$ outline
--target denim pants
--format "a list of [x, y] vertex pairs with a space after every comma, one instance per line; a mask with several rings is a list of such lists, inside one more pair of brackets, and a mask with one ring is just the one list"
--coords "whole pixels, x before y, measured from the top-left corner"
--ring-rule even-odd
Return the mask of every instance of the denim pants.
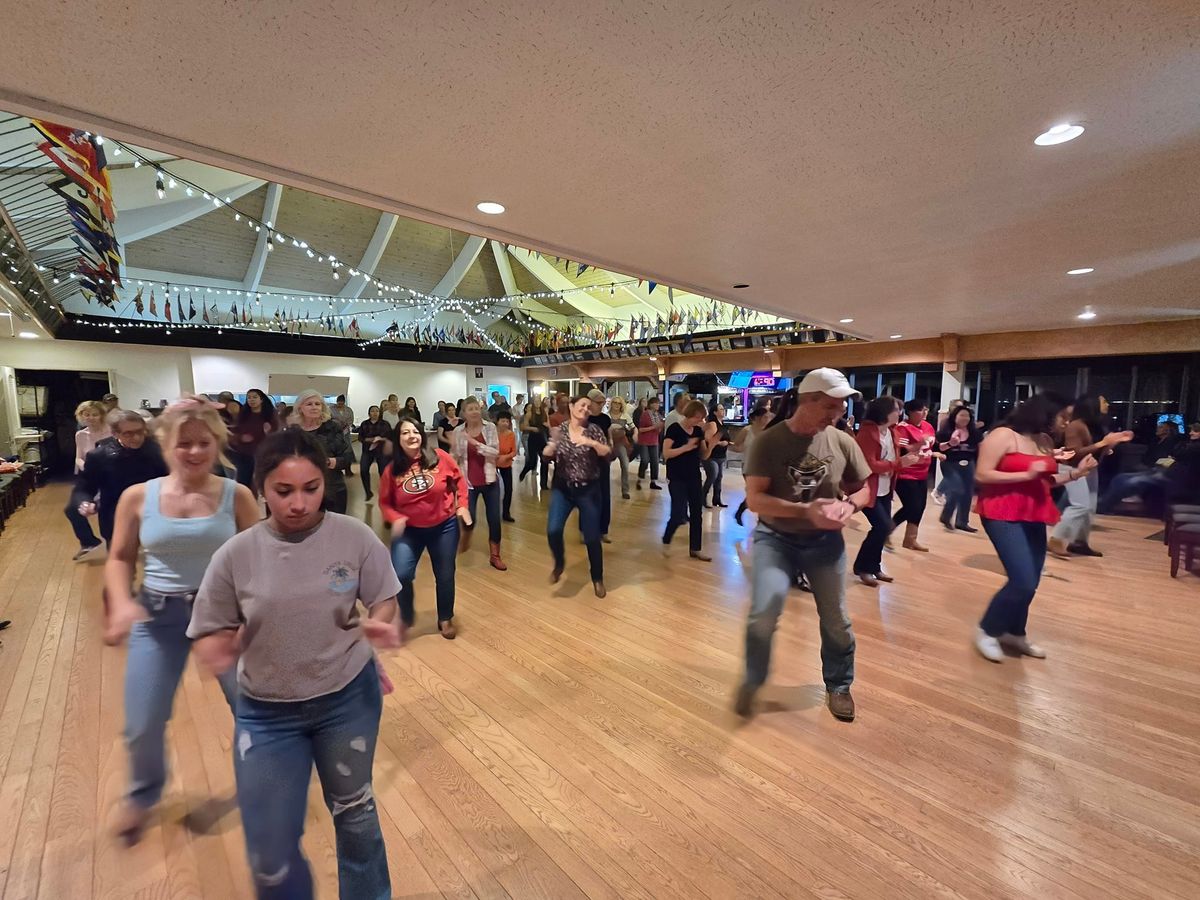
[[659, 445], [656, 443], [651, 445], [645, 444], [639, 446], [640, 461], [638, 472], [638, 482], [644, 479], [648, 465], [650, 470], [650, 478], [651, 482], [657, 482], [659, 477]]
[[77, 486], [72, 489], [69, 499], [64, 509], [64, 513], [68, 519], [81, 549], [97, 546], [102, 542], [96, 536], [87, 517], [78, 512], [78, 507], [82, 502], [91, 501], [95, 498], [87, 491]]
[[567, 518], [573, 509], [578, 509], [580, 525], [589, 559], [591, 581], [603, 581], [603, 560], [600, 525], [600, 487], [598, 482], [591, 482], [578, 487], [574, 487], [556, 484], [551, 493], [547, 524], [548, 542], [553, 555], [556, 570], [565, 567], [565, 548], [563, 534]]
[[823, 531], [811, 534], [788, 534], [779, 532], [760, 522], [755, 530], [752, 548], [752, 587], [745, 642], [746, 658], [745, 685], [756, 688], [765, 683], [769, 670], [773, 636], [788, 593], [800, 573], [805, 574], [811, 587], [820, 622], [822, 670], [826, 690], [833, 693], [849, 692], [854, 676], [855, 639], [845, 603], [846, 554], [843, 534], [839, 531]]
[[459, 535], [459, 520], [457, 515], [452, 515], [440, 524], [426, 527], [407, 526], [401, 535], [393, 539], [391, 546], [392, 563], [401, 586], [398, 599], [401, 618], [407, 626], [414, 623], [414, 583], [417, 565], [423, 551], [428, 550], [434, 574], [438, 622], [447, 621], [453, 618], [455, 601], [455, 577]]
[[902, 479], [897, 477], [894, 486], [895, 494], [902, 504], [901, 508], [893, 517], [894, 524], [897, 526], [903, 523], [920, 524], [928, 501], [928, 479]]
[[629, 491], [629, 464], [630, 464], [628, 447], [624, 444], [620, 444], [614, 448], [614, 455], [620, 466], [621, 483], [622, 497], [628, 495]]
[[[193, 594], [165, 595], [143, 589], [138, 599], [149, 615], [145, 620], [134, 623], [129, 635], [124, 690], [125, 726], [124, 735], [129, 756], [130, 772], [129, 799], [142, 808], [151, 808], [160, 800], [166, 780], [165, 731], [172, 712], [174, 697], [191, 649], [191, 642], [185, 633], [191, 619]], [[231, 670], [218, 678], [232, 711], [237, 696], [236, 673]]]
[[335, 826], [340, 897], [358, 900], [384, 900], [391, 897], [387, 858], [372, 786], [372, 768], [383, 700], [374, 660], [340, 691], [303, 701], [270, 702], [239, 695], [236, 715], [235, 770], [239, 804], [251, 870], [259, 899], [268, 900], [310, 900], [314, 895], [311, 872], [301, 850], [310, 777], [314, 764]]
[[1137, 495], [1145, 499], [1157, 494], [1156, 500], [1166, 494], [1169, 483], [1169, 477], [1163, 468], [1157, 467], [1148, 471], [1118, 474], [1113, 478], [1105, 492], [1098, 500], [1097, 511], [1104, 514], [1127, 498]]
[[702, 547], [703, 517], [703, 498], [701, 482], [697, 471], [696, 477], [684, 479], [677, 478], [669, 481], [668, 486], [671, 502], [670, 515], [662, 539], [662, 544], [670, 544], [676, 530], [685, 523], [689, 523], [689, 551], [698, 553]]
[[945, 504], [940, 520], [948, 524], [952, 519], [957, 526], [967, 526], [969, 522], [969, 515], [974, 492], [975, 466], [974, 462], [969, 462], [965, 465], [961, 465], [957, 462], [943, 463], [943, 480], [941, 484], [941, 491], [945, 499]]
[[1046, 525], [1042, 523], [993, 520], [984, 518], [982, 522], [985, 531], [996, 550], [1008, 579], [992, 599], [978, 627], [993, 638], [1005, 635], [1025, 636], [1029, 608], [1038, 587], [1046, 555], [1047, 542]]
[[[1059, 522], [1055, 527], [1051, 536], [1068, 544], [1079, 543], [1087, 543], [1097, 510], [1099, 480], [1097, 471], [1093, 470], [1083, 478], [1064, 483], [1066, 503]], [[1069, 465], [1059, 463], [1059, 474], [1068, 474], [1074, 471]]]
[[714, 459], [703, 460], [705, 475], [702, 491], [703, 497], [706, 503], [711, 488], [712, 492], [712, 504], [719, 505], [722, 501], [722, 488], [723, 476], [726, 464], [726, 458]]
[[874, 505], [863, 509], [863, 513], [871, 527], [861, 545], [853, 566], [853, 573], [858, 574], [878, 575], [882, 570], [882, 551], [887, 538], [894, 529], [891, 513], [893, 495], [890, 491], [885, 495], [876, 497]]
[[490, 543], [499, 544], [501, 540], [500, 482], [496, 481], [489, 484], [470, 488], [468, 495], [468, 507], [472, 521], [471, 530], [475, 527], [478, 521], [476, 516], [477, 508], [476, 502], [479, 497], [483, 498], [485, 515], [487, 520]]

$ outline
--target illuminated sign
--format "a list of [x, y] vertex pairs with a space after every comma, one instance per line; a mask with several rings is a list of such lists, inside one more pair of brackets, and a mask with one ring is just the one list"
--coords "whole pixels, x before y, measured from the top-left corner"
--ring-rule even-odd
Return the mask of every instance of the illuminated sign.
[[776, 388], [778, 379], [774, 375], [756, 374], [750, 378], [750, 387], [768, 388], [772, 389]]

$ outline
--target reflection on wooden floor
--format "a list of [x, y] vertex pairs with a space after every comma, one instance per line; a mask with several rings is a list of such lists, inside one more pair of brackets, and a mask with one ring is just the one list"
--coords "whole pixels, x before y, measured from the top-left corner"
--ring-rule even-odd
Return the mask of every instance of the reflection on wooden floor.
[[[664, 559], [658, 541], [668, 502], [666, 493], [636, 492], [632, 501], [615, 500], [613, 544], [606, 547], [608, 599], [593, 598], [580, 544], [568, 540], [568, 575], [552, 589], [544, 533], [546, 500], [521, 487], [504, 543], [507, 574], [489, 569], [482, 538], [460, 564], [458, 641], [435, 634], [429, 564], [418, 572], [418, 634], [386, 663], [398, 689], [387, 701], [377, 757], [376, 788], [397, 897], [607, 898], [1198, 897], [1200, 888], [1200, 584], [1193, 575], [1172, 581], [1151, 520], [1105, 519], [1093, 539], [1104, 559], [1051, 560], [1030, 624], [1050, 659], [986, 663], [968, 642], [983, 605], [1000, 581], [998, 565], [985, 536], [942, 533], [932, 506], [922, 534], [932, 554], [888, 554], [894, 586], [847, 588], [858, 641], [856, 724], [837, 723], [822, 707], [814, 609], [808, 596], [796, 593], [783, 617], [765, 711], [745, 726], [729, 710], [748, 589], [735, 546], [746, 534], [728, 511], [706, 513], [711, 565], [688, 560], [684, 540]], [[0, 539], [0, 618], [11, 618], [0, 657], [0, 895], [6, 898], [247, 897], [251, 894], [232, 782], [229, 715], [216, 684], [188, 668], [170, 731], [172, 781], [154, 826], [134, 850], [121, 849], [107, 836], [106, 819], [125, 782], [121, 727], [124, 653], [98, 641], [101, 559], [73, 564], [71, 531], [61, 513], [66, 487], [40, 489]], [[331, 823], [314, 789], [305, 846], [325, 897], [337, 896]], [[350, 511], [364, 513], [359, 492]]]

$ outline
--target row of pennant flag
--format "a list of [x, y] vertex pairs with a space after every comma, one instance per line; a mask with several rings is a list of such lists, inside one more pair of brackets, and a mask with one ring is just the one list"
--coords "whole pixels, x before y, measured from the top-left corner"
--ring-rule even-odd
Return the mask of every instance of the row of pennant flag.
[[115, 234], [116, 215], [106, 157], [102, 145], [85, 131], [31, 118], [32, 127], [44, 138], [36, 146], [65, 176], [47, 183], [47, 187], [63, 198], [74, 228], [71, 238], [80, 254], [76, 272], [80, 289], [89, 303], [93, 298], [111, 309], [118, 300], [116, 289], [120, 286], [121, 250]]

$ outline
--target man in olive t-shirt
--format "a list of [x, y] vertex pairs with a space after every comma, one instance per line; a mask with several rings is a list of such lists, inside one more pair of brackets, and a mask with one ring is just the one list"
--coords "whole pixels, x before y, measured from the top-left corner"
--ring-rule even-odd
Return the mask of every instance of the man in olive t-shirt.
[[820, 619], [822, 666], [829, 708], [835, 717], [850, 722], [854, 717], [854, 703], [849, 691], [853, 680], [855, 640], [845, 605], [846, 554], [842, 529], [851, 516], [870, 501], [865, 483], [871, 472], [854, 438], [831, 426], [843, 415], [847, 398], [860, 397], [840, 371], [824, 368], [809, 372], [796, 389], [795, 410], [755, 437], [744, 466], [748, 508], [760, 517], [753, 544], [752, 596], [746, 631], [746, 674], [736, 698], [735, 710], [742, 716], [750, 716], [755, 694], [768, 675], [773, 635], [786, 597], [798, 571], [804, 573], [810, 583]]

